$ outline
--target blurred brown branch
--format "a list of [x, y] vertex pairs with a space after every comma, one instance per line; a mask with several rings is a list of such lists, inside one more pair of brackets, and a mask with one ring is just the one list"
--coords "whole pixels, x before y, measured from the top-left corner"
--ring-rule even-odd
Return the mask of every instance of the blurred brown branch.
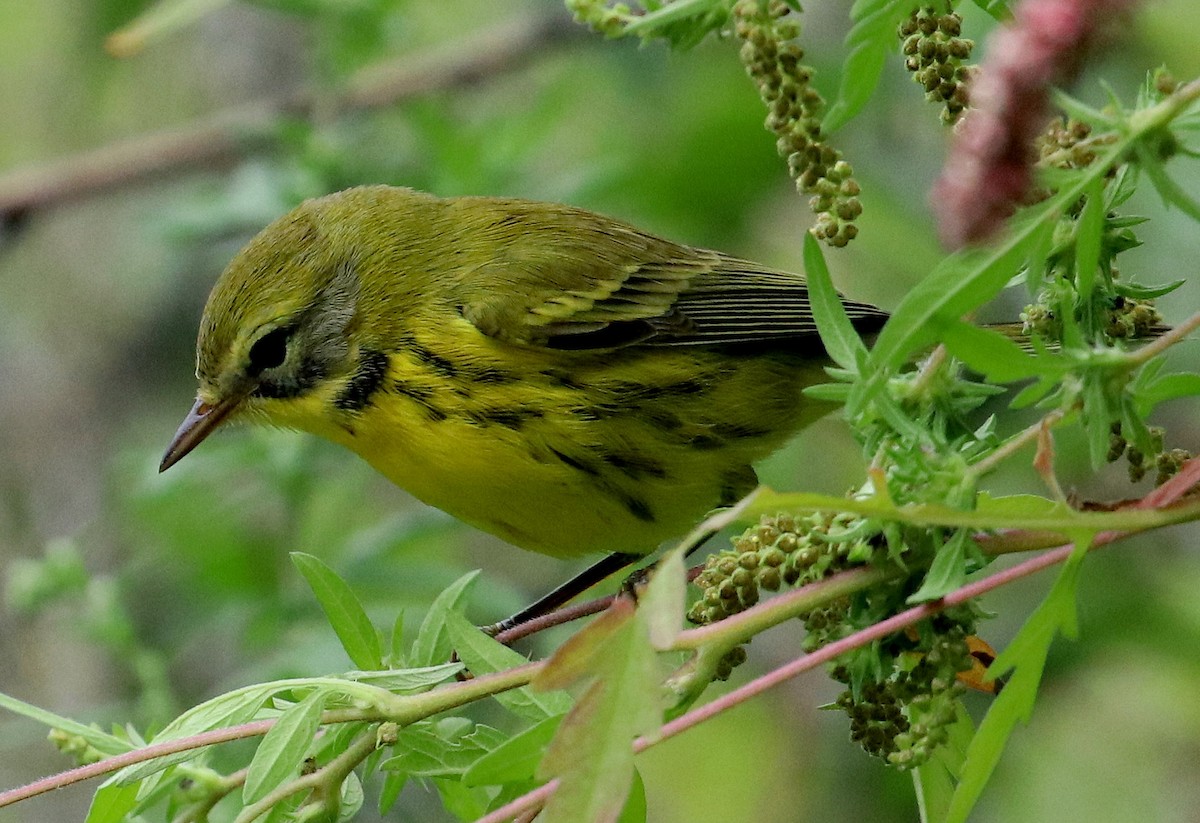
[[185, 125], [127, 139], [62, 159], [0, 175], [0, 221], [18, 219], [32, 211], [141, 181], [149, 177], [182, 170], [223, 166], [273, 143], [275, 126], [281, 116], [304, 117], [319, 109], [322, 116], [382, 107], [439, 90], [468, 85], [517, 68], [555, 46], [587, 33], [562, 16], [518, 19], [419, 55], [408, 56], [360, 70], [339, 90], [319, 92], [311, 88], [226, 109]]

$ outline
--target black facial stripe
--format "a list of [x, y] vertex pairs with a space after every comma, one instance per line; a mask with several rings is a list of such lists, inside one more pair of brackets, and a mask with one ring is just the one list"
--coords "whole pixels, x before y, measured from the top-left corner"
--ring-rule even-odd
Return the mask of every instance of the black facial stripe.
[[364, 348], [360, 353], [358, 364], [352, 376], [334, 401], [337, 408], [345, 411], [354, 412], [362, 410], [373, 402], [376, 394], [383, 384], [389, 367], [389, 357], [385, 353]]

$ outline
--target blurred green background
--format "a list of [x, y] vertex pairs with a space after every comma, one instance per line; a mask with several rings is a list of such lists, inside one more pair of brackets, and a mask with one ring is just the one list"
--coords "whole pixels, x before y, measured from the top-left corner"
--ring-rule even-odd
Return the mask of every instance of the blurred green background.
[[[205, 295], [228, 258], [249, 236], [302, 198], [369, 181], [408, 185], [445, 195], [494, 193], [563, 201], [620, 217], [676, 239], [798, 269], [807, 210], [788, 182], [732, 43], [710, 40], [688, 54], [566, 30], [469, 84], [438, 87], [393, 105], [339, 112], [336, 91], [360, 68], [427, 54], [474, 60], [472, 37], [530, 28], [546, 15], [566, 17], [552, 0], [397, 0], [230, 2], [121, 61], [104, 53], [104, 37], [145, 9], [143, 0], [0, 0], [0, 199], [24, 180], [46, 188], [46, 164], [156, 130], [211, 125], [237, 106], [270, 122], [235, 155], [5, 215], [0, 228], [0, 579], [0, 690], [83, 721], [153, 728], [209, 695], [257, 680], [345, 670], [349, 664], [286, 553], [301, 549], [321, 556], [349, 580], [382, 628], [403, 608], [413, 626], [433, 596], [469, 568], [485, 570], [469, 615], [481, 624], [504, 616], [575, 569], [567, 563], [519, 552], [415, 503], [346, 453], [297, 434], [240, 430], [222, 433], [166, 476], [156, 473], [158, 457], [194, 396], [192, 342]], [[1088, 560], [1081, 592], [1081, 639], [1056, 645], [1033, 722], [1018, 732], [974, 818], [981, 821], [1188, 821], [1200, 806], [1200, 596], [1199, 531], [1189, 526], [1109, 549]], [[654, 821], [913, 821], [917, 813], [908, 779], [884, 769], [849, 742], [843, 715], [816, 710], [839, 690], [815, 673], [639, 757]], [[864, 188], [862, 236], [849, 250], [828, 254], [840, 289], [889, 307], [940, 257], [924, 202], [947, 136], [896, 60], [866, 114], [838, 137]], [[1147, 70], [1164, 62], [1184, 80], [1200, 72], [1200, 14], [1188, 0], [1150, 4], [1079, 83], [1078, 95], [1102, 103], [1101, 76], [1130, 101]], [[834, 419], [815, 425], [761, 472], [770, 485], [839, 492], [855, 484], [862, 470], [856, 448]], [[1138, 232], [1147, 245], [1121, 258], [1124, 275], [1152, 284], [1194, 274], [1196, 226], [1142, 192], [1128, 210], [1155, 218]], [[0, 789], [67, 767], [32, 722], [0, 715]], [[811, 4], [804, 17], [806, 47], [828, 97], [837, 87], [845, 4]], [[1078, 439], [1067, 434], [1059, 447], [1063, 485], [1093, 499], [1134, 496], [1120, 466], [1091, 477]], [[1046, 575], [992, 596], [985, 637], [1002, 647], [1050, 584]], [[0, 811], [2, 823], [82, 819], [93, 787], [83, 785]], [[798, 654], [801, 638], [784, 627], [756, 641], [734, 685]], [[1170, 446], [1198, 449], [1194, 407], [1182, 402], [1162, 409]], [[390, 820], [446, 820], [434, 793], [410, 785]], [[270, 117], [268, 102], [310, 88], [317, 100], [308, 118]], [[1179, 320], [1200, 303], [1200, 287], [1191, 282], [1164, 303], [1167, 320]], [[1039, 489], [1032, 474], [1017, 467], [994, 478], [998, 490]], [[1200, 175], [1182, 159], [1171, 168], [1190, 191], [1200, 189]], [[1017, 293], [990, 310], [1011, 319], [1024, 301]], [[1183, 346], [1172, 365], [1195, 368], [1195, 346]], [[968, 10], [968, 35], [986, 22]]]

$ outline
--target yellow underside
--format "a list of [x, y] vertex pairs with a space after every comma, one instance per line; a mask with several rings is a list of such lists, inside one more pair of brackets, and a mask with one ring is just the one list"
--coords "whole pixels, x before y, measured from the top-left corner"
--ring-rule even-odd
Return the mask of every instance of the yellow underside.
[[[522, 380], [495, 384], [447, 378], [402, 351], [391, 355], [388, 379], [363, 410], [337, 413], [333, 402], [342, 384], [331, 382], [299, 399], [254, 401], [253, 410], [275, 424], [315, 433], [355, 451], [388, 478], [423, 501], [520, 547], [551, 555], [572, 556], [602, 551], [648, 553], [669, 538], [681, 536], [734, 489], [743, 494], [752, 478], [747, 465], [771, 452], [823, 410], [809, 404], [802, 413], [799, 390], [821, 376], [818, 366], [767, 356], [732, 359], [702, 350], [655, 350], [652, 356], [621, 353], [579, 355], [529, 352], [522, 363]], [[512, 368], [512, 350], [507, 347], [492, 359], [477, 351], [455, 361]], [[388, 389], [399, 381], [423, 387], [422, 403]], [[500, 410], [512, 417], [505, 425], [480, 418], [488, 410]], [[630, 392], [638, 385], [652, 388], [649, 393]], [[431, 420], [430, 406], [441, 412]]]

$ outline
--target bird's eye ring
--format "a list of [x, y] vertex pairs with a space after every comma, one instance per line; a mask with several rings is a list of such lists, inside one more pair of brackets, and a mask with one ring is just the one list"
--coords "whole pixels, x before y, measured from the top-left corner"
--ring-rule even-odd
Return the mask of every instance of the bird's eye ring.
[[257, 375], [265, 370], [277, 367], [283, 364], [287, 355], [287, 344], [295, 327], [287, 326], [273, 329], [260, 337], [250, 348], [249, 355], [248, 374]]

